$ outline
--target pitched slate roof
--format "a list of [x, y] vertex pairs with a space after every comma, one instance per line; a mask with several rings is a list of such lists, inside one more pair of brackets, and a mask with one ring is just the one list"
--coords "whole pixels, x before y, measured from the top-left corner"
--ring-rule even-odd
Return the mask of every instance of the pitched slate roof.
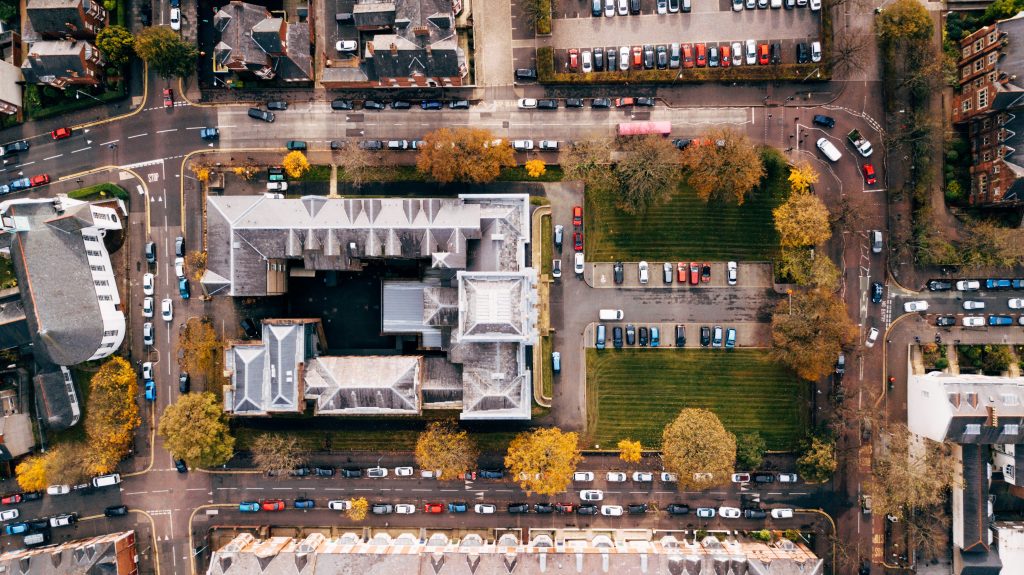
[[408, 414], [413, 415], [419, 413], [420, 407], [419, 391], [422, 375], [422, 358], [418, 356], [397, 355], [393, 356], [321, 356], [311, 361], [306, 371], [306, 398], [316, 398], [315, 413], [321, 415]]
[[93, 50], [97, 49], [86, 41], [38, 41], [31, 44], [26, 57], [22, 64], [22, 71], [28, 83], [42, 83], [49, 77], [59, 78], [76, 76], [85, 76], [87, 70], [83, 63], [82, 53], [88, 45]]
[[231, 374], [224, 398], [226, 410], [239, 415], [264, 415], [277, 412], [297, 412], [302, 410], [302, 393], [305, 362], [317, 353], [315, 320], [275, 320], [263, 322], [262, 340], [258, 342], [234, 343], [228, 347], [226, 368]]
[[79, 9], [83, 0], [29, 0], [26, 11], [33, 30], [39, 34], [60, 34], [72, 31], [69, 25], [82, 30], [85, 26]]

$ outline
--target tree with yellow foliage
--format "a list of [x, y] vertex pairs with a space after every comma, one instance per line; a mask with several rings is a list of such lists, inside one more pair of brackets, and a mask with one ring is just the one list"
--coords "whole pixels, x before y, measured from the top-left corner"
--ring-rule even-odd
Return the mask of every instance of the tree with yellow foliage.
[[346, 512], [346, 516], [353, 521], [361, 521], [365, 519], [367, 515], [369, 507], [368, 501], [364, 497], [360, 497], [351, 501], [351, 507]]
[[641, 442], [628, 439], [623, 439], [619, 441], [617, 446], [620, 452], [619, 457], [621, 460], [627, 463], [637, 463], [641, 460], [642, 454], [642, 447]]
[[137, 374], [126, 359], [115, 355], [101, 366], [97, 373], [92, 377], [86, 411], [90, 415], [86, 420], [86, 433], [91, 453], [91, 473], [96, 475], [110, 473], [131, 448], [134, 429], [141, 424], [136, 397], [138, 391]]
[[310, 169], [310, 165], [305, 155], [300, 151], [296, 150], [289, 153], [283, 159], [282, 165], [288, 176], [294, 179], [300, 177]]
[[773, 210], [773, 214], [775, 227], [779, 234], [779, 242], [781, 247], [786, 248], [817, 246], [827, 241], [831, 236], [831, 224], [828, 210], [822, 200], [813, 194], [793, 191], [785, 202]]
[[415, 449], [416, 462], [421, 468], [440, 472], [441, 476], [447, 479], [453, 479], [475, 467], [479, 452], [475, 443], [464, 430], [458, 430], [453, 421], [436, 421], [430, 423], [425, 431], [420, 434]]
[[573, 474], [583, 458], [580, 452], [578, 435], [573, 432], [566, 433], [555, 427], [549, 427], [521, 433], [515, 437], [509, 446], [504, 460], [505, 466], [528, 494], [535, 492], [541, 495], [554, 495], [563, 491], [570, 485]]
[[65, 484], [69, 485], [78, 484], [86, 481], [92, 476], [95, 466], [93, 462], [94, 454], [88, 443], [82, 442], [57, 444], [46, 453], [46, 477], [48, 484]]
[[508, 142], [503, 141], [488, 130], [479, 128], [441, 128], [425, 135], [423, 144], [417, 158], [417, 169], [440, 183], [461, 182], [486, 183], [495, 180], [499, 175], [502, 168], [516, 166], [514, 152]]
[[525, 167], [528, 175], [533, 178], [539, 178], [546, 174], [546, 166], [542, 159], [533, 159], [526, 162]]
[[191, 169], [199, 181], [204, 183], [209, 181], [211, 173], [209, 168], [205, 166], [199, 165], [192, 165]]
[[216, 378], [221, 371], [222, 357], [222, 346], [221, 341], [209, 318], [190, 318], [179, 332], [179, 342], [178, 346], [180, 355], [178, 361], [180, 370], [194, 375], [201, 374], [210, 379]]
[[795, 193], [808, 193], [813, 185], [818, 182], [819, 176], [815, 169], [808, 162], [801, 162], [790, 169], [789, 179], [791, 190]]
[[211, 392], [183, 394], [177, 401], [167, 407], [160, 419], [158, 433], [165, 441], [165, 448], [176, 458], [184, 459], [194, 466], [204, 468], [216, 467], [225, 463], [232, 457], [235, 438], [231, 435], [220, 403]]
[[46, 474], [46, 455], [33, 455], [24, 459], [16, 468], [17, 481], [22, 490], [27, 491], [38, 491], [44, 489], [49, 485]]

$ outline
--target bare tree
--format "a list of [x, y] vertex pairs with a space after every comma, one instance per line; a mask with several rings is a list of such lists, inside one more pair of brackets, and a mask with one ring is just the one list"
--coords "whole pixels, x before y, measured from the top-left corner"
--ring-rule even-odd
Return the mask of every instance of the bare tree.
[[864, 70], [864, 54], [868, 41], [863, 37], [854, 38], [851, 32], [845, 29], [837, 31], [835, 41], [832, 48], [832, 63], [835, 76], [846, 76], [855, 72], [860, 72]]
[[256, 437], [250, 449], [252, 454], [254, 464], [259, 470], [271, 475], [286, 476], [289, 471], [301, 465], [304, 461], [299, 452], [296, 437], [280, 434], [264, 433]]
[[356, 145], [347, 145], [337, 158], [338, 167], [342, 169], [347, 180], [357, 189], [372, 178], [374, 171], [384, 165], [384, 160], [381, 152], [373, 152]]

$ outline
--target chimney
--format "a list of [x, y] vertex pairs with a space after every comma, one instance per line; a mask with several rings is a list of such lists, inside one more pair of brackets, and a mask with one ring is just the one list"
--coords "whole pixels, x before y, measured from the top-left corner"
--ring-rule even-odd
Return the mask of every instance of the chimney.
[[418, 37], [425, 36], [429, 36], [429, 29], [424, 26], [418, 26], [413, 28], [414, 35]]
[[987, 413], [986, 426], [989, 427], [998, 427], [998, 416], [996, 411], [993, 406], [987, 406], [986, 409]]
[[393, 57], [397, 57], [398, 53], [398, 48], [396, 43], [392, 42], [390, 45], [390, 50]]

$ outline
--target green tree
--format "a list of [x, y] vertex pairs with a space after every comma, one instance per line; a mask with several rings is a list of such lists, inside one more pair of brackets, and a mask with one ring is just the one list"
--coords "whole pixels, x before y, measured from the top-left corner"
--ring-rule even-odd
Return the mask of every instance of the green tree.
[[0, 21], [8, 22], [12, 22], [18, 14], [19, 4], [13, 0], [0, 0]]
[[825, 482], [831, 479], [837, 467], [834, 441], [817, 437], [812, 437], [804, 452], [797, 460], [797, 468], [799, 473], [805, 480], [815, 482]]
[[262, 472], [280, 477], [285, 477], [289, 471], [302, 465], [304, 461], [299, 451], [295, 435], [280, 433], [262, 433], [255, 438], [250, 448], [254, 466]]
[[621, 157], [614, 167], [614, 172], [620, 192], [617, 202], [619, 208], [629, 214], [644, 214], [650, 207], [668, 199], [676, 188], [681, 176], [678, 151], [670, 141], [657, 135], [649, 135], [640, 137], [631, 138], [624, 143]]
[[512, 147], [486, 129], [476, 128], [442, 128], [425, 134], [424, 142], [417, 157], [417, 169], [440, 183], [462, 182], [485, 183], [495, 180], [500, 174], [502, 168], [515, 166], [515, 156]]
[[881, 41], [893, 44], [928, 40], [933, 35], [933, 23], [925, 6], [917, 0], [896, 0], [885, 8], [876, 20], [877, 33]]
[[127, 64], [134, 51], [135, 37], [125, 27], [118, 25], [109, 25], [99, 31], [96, 37], [96, 45], [104, 55], [109, 64], [116, 67], [121, 67]]
[[736, 461], [736, 437], [724, 428], [719, 419], [712, 411], [702, 409], [687, 408], [680, 411], [676, 419], [667, 425], [663, 432], [662, 453], [664, 469], [678, 475], [678, 486], [680, 490], [701, 490], [718, 485], [728, 484]]
[[773, 344], [771, 354], [777, 360], [793, 368], [799, 377], [813, 381], [832, 372], [837, 356], [843, 348], [852, 345], [857, 335], [857, 330], [848, 317], [844, 301], [835, 294], [818, 289], [807, 292], [796, 292], [777, 304], [772, 317], [771, 331]]
[[432, 421], [423, 432], [419, 435], [415, 449], [416, 462], [421, 468], [434, 471], [440, 471], [440, 476], [447, 479], [453, 479], [475, 467], [479, 454], [475, 441], [471, 439], [466, 431], [458, 429], [453, 421]]
[[181, 36], [167, 26], [153, 26], [144, 29], [135, 39], [135, 51], [161, 78], [186, 77], [193, 73], [199, 53], [195, 46], [182, 40]]
[[158, 432], [165, 442], [165, 448], [176, 458], [184, 459], [194, 467], [208, 468], [218, 466], [227, 462], [232, 457], [235, 440], [228, 427], [221, 404], [211, 392], [184, 394], [165, 409], [159, 421]]
[[736, 440], [737, 453], [736, 454], [737, 467], [741, 469], [751, 470], [755, 470], [761, 467], [767, 447], [766, 442], [762, 436], [756, 432], [739, 435]]
[[578, 435], [573, 432], [563, 432], [555, 427], [537, 429], [521, 433], [514, 438], [509, 446], [504, 460], [505, 466], [528, 494], [535, 492], [540, 495], [553, 495], [566, 490], [578, 465], [583, 459], [578, 446]]
[[999, 20], [1007, 19], [1012, 17], [1024, 10], [1024, 0], [994, 0], [985, 10], [980, 20], [986, 25], [993, 23]]
[[838, 289], [841, 272], [832, 260], [825, 256], [823, 251], [818, 251], [813, 248], [782, 248], [776, 261], [777, 271], [781, 277], [788, 278], [797, 285], [818, 288], [827, 292], [834, 292]]
[[747, 196], [759, 183], [766, 173], [762, 155], [744, 134], [731, 128], [714, 128], [705, 132], [703, 138], [687, 147], [682, 154], [682, 162], [686, 170], [686, 177], [689, 184], [703, 201], [718, 200], [733, 200], [738, 204], [742, 204]]
[[981, 363], [981, 368], [985, 373], [998, 374], [1007, 371], [1015, 358], [1008, 346], [1002, 345], [985, 345]]

